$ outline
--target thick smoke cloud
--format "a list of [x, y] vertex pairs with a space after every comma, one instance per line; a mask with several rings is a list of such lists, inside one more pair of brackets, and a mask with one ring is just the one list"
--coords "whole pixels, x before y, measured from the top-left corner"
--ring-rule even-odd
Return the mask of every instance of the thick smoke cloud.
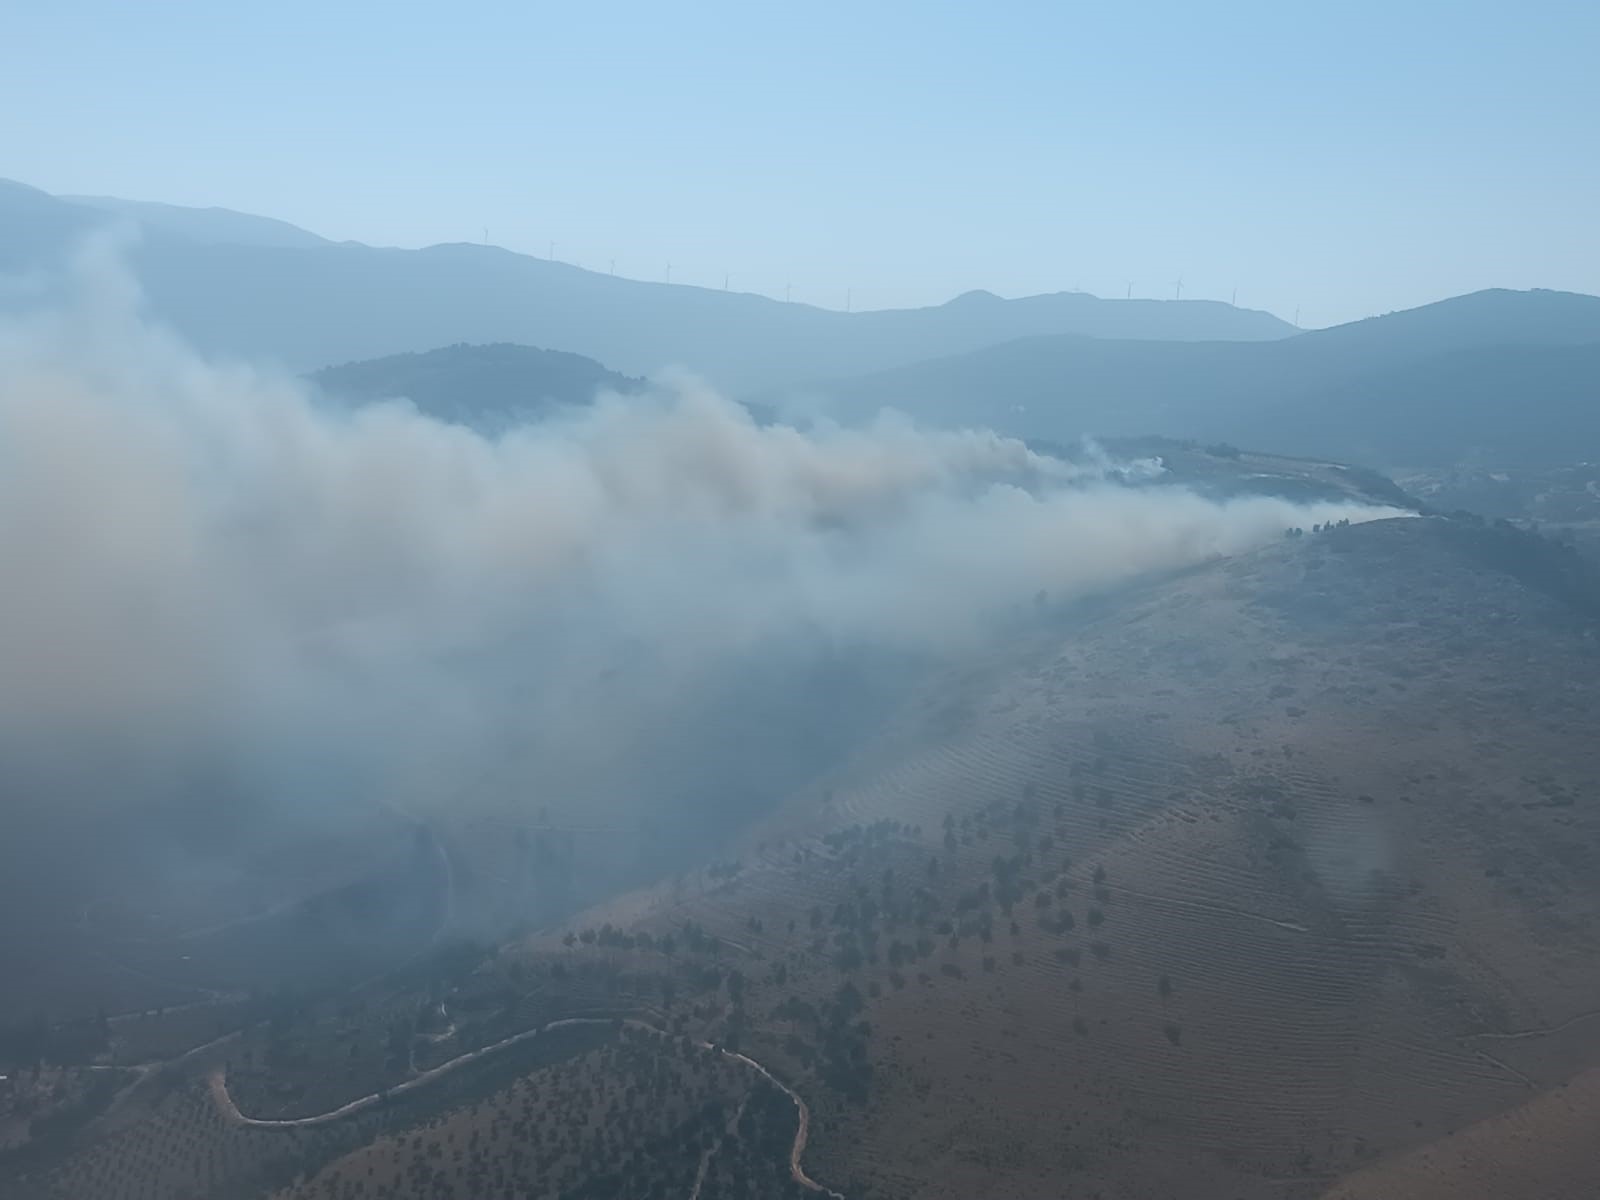
[[429, 420], [400, 404], [332, 413], [294, 380], [239, 366], [208, 365], [143, 319], [128, 281], [103, 264], [89, 271], [70, 306], [0, 327], [0, 560], [6, 564], [6, 602], [0, 608], [0, 749], [57, 765], [93, 759], [136, 793], [142, 777], [157, 791], [174, 765], [202, 763], [272, 793], [379, 792], [418, 806], [448, 795], [530, 729], [566, 755], [585, 744], [590, 761], [627, 755], [628, 739], [726, 666], [801, 646], [943, 655], [970, 648], [1042, 588], [1061, 598], [1250, 547], [1292, 526], [1384, 512], [1250, 497], [1221, 503], [1175, 487], [1126, 487], [1123, 468], [1098, 458], [1068, 465], [986, 432], [927, 432], [888, 418], [864, 430], [761, 427], [741, 408], [686, 380], [493, 439]]

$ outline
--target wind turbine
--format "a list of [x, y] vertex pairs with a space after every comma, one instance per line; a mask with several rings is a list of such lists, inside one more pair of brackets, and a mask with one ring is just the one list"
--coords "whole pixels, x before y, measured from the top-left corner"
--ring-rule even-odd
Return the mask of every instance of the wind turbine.
[[1181, 276], [1175, 283], [1175, 299], [1181, 300], [1181, 295], [1183, 287], [1183, 280]]
[[1127, 284], [1125, 299], [1131, 299], [1132, 281], [1128, 281]]

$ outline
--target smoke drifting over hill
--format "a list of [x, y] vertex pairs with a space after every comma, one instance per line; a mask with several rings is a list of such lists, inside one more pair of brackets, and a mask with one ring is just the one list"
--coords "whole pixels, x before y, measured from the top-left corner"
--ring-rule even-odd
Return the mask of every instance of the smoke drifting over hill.
[[[508, 721], [581, 731], [592, 744], [608, 741], [611, 709], [584, 706], [591, 683], [622, 673], [635, 720], [647, 720], [653, 703], [682, 705], [685, 687], [724, 665], [795, 645], [942, 652], [971, 644], [1042, 589], [1060, 598], [1250, 546], [1299, 524], [1387, 515], [1383, 509], [1296, 505], [1263, 496], [1219, 503], [1174, 487], [1126, 485], [1126, 469], [1101, 460], [1067, 464], [986, 432], [925, 432], [888, 418], [864, 430], [768, 428], [687, 379], [493, 439], [429, 420], [398, 404], [339, 414], [322, 410], [295, 381], [205, 363], [141, 318], [133, 288], [113, 269], [90, 270], [70, 307], [0, 329], [0, 556], [7, 565], [7, 601], [0, 613], [0, 744], [35, 761], [115, 771], [119, 789], [158, 788], [179, 764], [250, 778], [252, 792], [385, 794], [424, 804], [478, 765]], [[628, 753], [621, 713], [611, 754]]]

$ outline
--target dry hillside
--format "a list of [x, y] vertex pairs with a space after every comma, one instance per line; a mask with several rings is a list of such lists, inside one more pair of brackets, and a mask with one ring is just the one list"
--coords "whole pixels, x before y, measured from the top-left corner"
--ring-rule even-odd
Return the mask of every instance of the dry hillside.
[[[751, 981], [741, 1005], [745, 1048], [784, 1064], [821, 1113], [813, 1142], [814, 1173], [853, 1194], [892, 1196], [1280, 1197], [1317, 1195], [1339, 1176], [1516, 1107], [1600, 1060], [1593, 998], [1600, 984], [1600, 871], [1594, 860], [1596, 642], [1570, 606], [1491, 564], [1468, 528], [1407, 519], [1300, 538], [1170, 581], [935, 693], [836, 778], [754, 835], [736, 869], [620, 903], [593, 918], [660, 933], [688, 920], [734, 947], [730, 964]], [[843, 984], [862, 997], [864, 1064], [830, 1058], [828, 1003]], [[823, 1006], [814, 1023], [791, 1002]]]
[[[1584, 575], [1569, 559], [1496, 527], [1420, 518], [1308, 533], [1105, 600], [1048, 614], [1004, 650], [929, 687], [826, 778], [794, 795], [699, 871], [617, 899], [485, 956], [452, 949], [351, 992], [277, 1007], [233, 1039], [157, 1070], [6, 1195], [163, 1197], [426, 1198], [488, 1194], [597, 1196], [654, 1185], [707, 1197], [829, 1189], [848, 1197], [1098, 1196], [1102, 1200], [1433, 1199], [1433, 1176], [1539, 1180], [1516, 1166], [1531, 1144], [1571, 1157], [1576, 1130], [1599, 1115], [1587, 1072], [1600, 1068], [1600, 877], [1594, 729], [1600, 661]], [[170, 1035], [143, 1021], [112, 1025], [126, 1063]], [[606, 1019], [535, 1036], [546, 1023], [593, 1012]]]

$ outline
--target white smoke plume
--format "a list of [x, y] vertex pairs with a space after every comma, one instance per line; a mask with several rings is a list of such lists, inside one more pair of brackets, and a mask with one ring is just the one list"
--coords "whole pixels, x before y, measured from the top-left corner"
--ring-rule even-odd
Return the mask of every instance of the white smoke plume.
[[[1124, 487], [1121, 477], [1151, 475], [1155, 465], [1068, 465], [986, 432], [928, 432], [888, 418], [862, 431], [760, 426], [741, 408], [687, 381], [493, 438], [434, 422], [401, 405], [328, 412], [295, 380], [245, 367], [208, 365], [142, 318], [130, 285], [102, 265], [68, 308], [0, 327], [0, 559], [7, 573], [0, 615], [0, 748], [71, 759], [90, 749], [118, 772], [194, 758], [251, 776], [260, 789], [326, 787], [407, 788], [414, 803], [444, 792], [492, 746], [490, 730], [521, 722], [604, 743], [609, 720], [642, 722], [715, 667], [796, 639], [837, 648], [876, 646], [939, 654], [979, 642], [992, 622], [1042, 589], [1062, 598], [1253, 546], [1293, 525], [1388, 515], [1388, 510], [1254, 498], [1217, 502], [1175, 487]], [[618, 671], [631, 682], [602, 705], [584, 700]]]

